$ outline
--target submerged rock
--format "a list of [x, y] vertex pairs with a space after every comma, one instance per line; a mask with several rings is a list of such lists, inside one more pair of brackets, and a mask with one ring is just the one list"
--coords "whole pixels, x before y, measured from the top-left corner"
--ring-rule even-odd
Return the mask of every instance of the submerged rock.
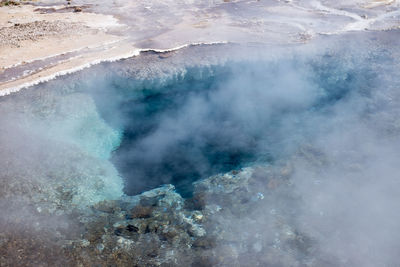
[[[246, 266], [256, 266], [270, 263], [271, 259], [282, 259], [275, 264], [285, 266], [299, 266], [309, 254], [310, 241], [290, 226], [290, 219], [285, 210], [292, 200], [287, 196], [289, 183], [283, 181], [278, 187], [271, 189], [264, 183], [270, 179], [289, 179], [281, 178], [286, 172], [284, 167], [257, 166], [214, 176], [195, 183], [193, 197], [185, 200], [177, 193], [173, 185], [166, 185], [132, 197], [123, 197], [116, 201], [104, 201], [93, 206], [92, 212], [79, 218], [84, 225], [87, 231], [80, 240], [74, 241], [72, 246], [64, 246], [67, 253], [73, 255], [81, 265], [155, 266]], [[202, 199], [202, 205], [194, 205], [194, 200]], [[259, 233], [257, 229], [265, 229], [265, 233]], [[287, 201], [282, 204], [275, 200]], [[274, 213], [269, 212], [273, 207]]]

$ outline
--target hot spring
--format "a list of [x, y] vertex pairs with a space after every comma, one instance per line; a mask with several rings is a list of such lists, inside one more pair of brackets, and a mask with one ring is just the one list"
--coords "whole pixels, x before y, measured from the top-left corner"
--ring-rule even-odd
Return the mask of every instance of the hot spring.
[[[373, 77], [359, 70], [347, 69], [334, 59], [327, 59], [323, 66], [316, 64], [307, 66], [305, 62], [290, 58], [277, 61], [229, 62], [223, 65], [189, 67], [181, 73], [166, 80], [156, 77], [148, 86], [133, 77], [123, 78], [116, 76], [103, 80], [101, 90], [94, 89], [93, 95], [100, 113], [108, 125], [113, 125], [116, 119], [121, 123], [115, 129], [122, 133], [121, 145], [113, 151], [111, 159], [119, 171], [125, 182], [125, 194], [134, 195], [161, 185], [171, 183], [175, 185], [179, 193], [185, 196], [190, 195], [192, 181], [241, 168], [259, 162], [272, 162], [282, 157], [304, 138], [305, 124], [305, 117], [318, 112], [328, 112], [329, 107], [344, 98], [360, 84], [371, 86]], [[338, 70], [338, 80], [333, 83], [327, 82], [327, 76], [332, 69]], [[285, 130], [290, 128], [292, 136], [286, 139]]]
[[[157, 242], [171, 242], [163, 234], [172, 226], [142, 227], [136, 221], [144, 222], [160, 214], [148, 212], [162, 204], [153, 199], [154, 189], [166, 184], [174, 184], [176, 191], [163, 194], [174, 200], [179, 207], [171, 213], [180, 215], [178, 225], [190, 225], [189, 243], [213, 231], [215, 225], [254, 231], [247, 240], [251, 246], [239, 253], [260, 253], [250, 259], [260, 259], [262, 248], [272, 248], [279, 252], [290, 251], [292, 257], [304, 262], [316, 255], [329, 255], [330, 262], [363, 263], [365, 258], [377, 264], [391, 261], [391, 250], [399, 242], [385, 243], [389, 230], [382, 230], [375, 234], [374, 225], [382, 223], [382, 228], [395, 230], [391, 222], [399, 220], [389, 209], [390, 203], [398, 203], [397, 180], [394, 175], [398, 161], [398, 106], [397, 49], [393, 44], [395, 37], [381, 33], [383, 41], [377, 46], [375, 34], [360, 36], [359, 40], [327, 38], [319, 44], [300, 47], [237, 46], [233, 45], [194, 46], [174, 51], [159, 53], [148, 51], [135, 58], [100, 64], [0, 99], [1, 118], [0, 147], [2, 178], [5, 198], [1, 204], [10, 209], [9, 215], [26, 206], [24, 201], [39, 203], [38, 208], [24, 212], [37, 219], [36, 213], [67, 214], [66, 210], [79, 209], [89, 214], [78, 218], [85, 223], [106, 216], [113, 216], [107, 227], [100, 227], [103, 237], [87, 238], [90, 245], [107, 250], [107, 243], [96, 244], [110, 234], [118, 244], [142, 244], [138, 234], [151, 238], [163, 235]], [[250, 194], [239, 201], [251, 213], [239, 216], [233, 211], [220, 216], [218, 212], [229, 210], [230, 205], [222, 195]], [[213, 176], [232, 179], [221, 184], [205, 183], [212, 194], [198, 205], [200, 187], [195, 185]], [[239, 190], [226, 193], [230, 185], [237, 183], [236, 174], [256, 179]], [[102, 200], [115, 200], [119, 208], [98, 208]], [[213, 246], [225, 249], [223, 240], [219, 242], [203, 244], [196, 251]], [[211, 215], [212, 221], [200, 232], [201, 218]], [[132, 215], [131, 208], [125, 201], [142, 205], [140, 211]], [[380, 250], [386, 258], [368, 256], [371, 250]], [[278, 175], [272, 170], [283, 163], [288, 167]], [[135, 202], [141, 193], [151, 205]], [[280, 230], [281, 221], [287, 223], [285, 240]], [[175, 207], [171, 205], [162, 209], [166, 214]], [[280, 223], [265, 225], [276, 217]], [[359, 41], [363, 39], [364, 49], [359, 49]], [[271, 192], [283, 183], [285, 188]], [[7, 192], [16, 192], [17, 200]], [[357, 247], [364, 249], [357, 254]], [[372, 220], [358, 220], [367, 217]]]
[[[233, 59], [226, 59], [222, 62], [217, 62], [183, 65], [174, 61], [175, 66], [165, 66], [170, 59], [149, 51], [137, 59], [103, 64], [80, 73], [49, 82], [46, 86], [22, 93], [14, 98], [26, 98], [21, 95], [28, 95], [40, 103], [34, 108], [40, 120], [44, 120], [53, 138], [58, 139], [57, 133], [65, 137], [96, 157], [111, 161], [123, 179], [125, 194], [134, 195], [171, 182], [183, 196], [190, 196], [193, 181], [259, 163], [270, 163], [290, 155], [299, 144], [311, 141], [316, 126], [309, 123], [317, 116], [327, 116], [337, 104], [345, 101], [353, 94], [367, 94], [375, 83], [374, 74], [365, 66], [357, 66], [356, 57], [347, 62], [326, 53], [316, 58], [287, 53], [277, 58], [269, 56]], [[144, 74], [133, 64], [143, 65], [147, 59], [161, 65]], [[197, 47], [181, 52], [182, 58], [207, 52], [211, 47]], [[65, 116], [56, 119], [46, 115], [59, 111]], [[87, 103], [94, 106], [88, 109]], [[76, 114], [75, 108], [81, 111]]]

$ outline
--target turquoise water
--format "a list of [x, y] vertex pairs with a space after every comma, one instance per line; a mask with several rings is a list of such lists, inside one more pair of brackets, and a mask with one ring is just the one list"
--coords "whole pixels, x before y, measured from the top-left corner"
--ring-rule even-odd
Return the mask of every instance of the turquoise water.
[[373, 86], [374, 76], [364, 67], [359, 67], [356, 58], [342, 62], [337, 58], [326, 55], [316, 59], [299, 58], [293, 57], [277, 60], [266, 60], [231, 62], [221, 65], [191, 67], [176, 75], [160, 78], [155, 77], [151, 80], [142, 80], [114, 74], [99, 79], [91, 85], [94, 98], [100, 113], [107, 123], [122, 134], [121, 145], [112, 153], [112, 160], [125, 181], [125, 193], [133, 195], [166, 183], [173, 183], [184, 196], [190, 196], [192, 182], [211, 175], [236, 169], [258, 162], [270, 163], [288, 155], [296, 149], [297, 145], [311, 139], [316, 130], [313, 120], [317, 117], [328, 116], [335, 105], [346, 100], [353, 94], [365, 93]]
[[[216, 226], [232, 232], [233, 239], [226, 240], [244, 248], [244, 262], [248, 256], [264, 257], [264, 253], [251, 253], [258, 240], [269, 250], [279, 247], [295, 257], [305, 254], [335, 263], [356, 265], [392, 266], [397, 263], [398, 231], [399, 219], [396, 210], [399, 199], [398, 175], [400, 140], [400, 101], [398, 71], [399, 46], [393, 46], [395, 35], [380, 35], [379, 43], [374, 39], [345, 40], [345, 45], [338, 46], [331, 40], [327, 49], [300, 51], [283, 49], [272, 55], [266, 48], [257, 58], [250, 54], [232, 59], [230, 51], [223, 55], [224, 47], [193, 47], [162, 56], [152, 53], [112, 63], [103, 63], [2, 98], [0, 102], [0, 160], [3, 208], [7, 206], [3, 222], [10, 226], [10, 216], [32, 225], [31, 216], [23, 207], [30, 207], [49, 216], [78, 208], [94, 218], [103, 218], [104, 213], [92, 214], [92, 206], [104, 200], [133, 201], [138, 198], [123, 197], [123, 192], [133, 195], [166, 183], [173, 183], [184, 197], [190, 197], [193, 181], [249, 165], [256, 165], [241, 173], [240, 192], [231, 190], [237, 176], [217, 176], [223, 179], [208, 179], [212, 184], [207, 194], [217, 197], [206, 201], [205, 215], [214, 209], [214, 203], [220, 205], [222, 211], [214, 213]], [[236, 213], [236, 204], [243, 201], [249, 216]], [[303, 236], [312, 241], [314, 249], [310, 250], [303, 245]], [[294, 233], [295, 244], [287, 243], [287, 233]], [[219, 202], [220, 194], [229, 196], [229, 202]], [[115, 215], [122, 219], [124, 213], [117, 210]], [[248, 182], [246, 175], [254, 175]], [[244, 234], [247, 241], [242, 244]]]

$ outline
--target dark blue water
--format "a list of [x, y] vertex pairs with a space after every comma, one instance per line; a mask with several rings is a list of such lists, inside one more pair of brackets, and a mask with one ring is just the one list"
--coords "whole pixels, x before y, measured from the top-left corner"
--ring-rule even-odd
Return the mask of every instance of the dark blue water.
[[166, 183], [173, 183], [179, 192], [185, 196], [190, 196], [192, 188], [192, 182], [211, 175], [237, 169], [255, 162], [271, 162], [293, 151], [298, 144], [312, 137], [313, 130], [307, 119], [313, 114], [318, 113], [322, 116], [332, 111], [332, 107], [341, 102], [354, 93], [365, 94], [373, 84], [374, 77], [368, 70], [357, 67], [350, 62], [342, 63], [339, 59], [329, 56], [310, 61], [293, 58], [277, 61], [264, 61], [236, 62], [222, 66], [192, 67], [180, 74], [166, 79], [154, 79], [147, 81], [115, 75], [106, 79], [96, 91], [95, 98], [100, 112], [109, 124], [124, 131], [121, 145], [113, 154], [112, 160], [126, 182], [125, 192], [130, 196]]
[[[225, 172], [239, 168], [246, 163], [255, 160], [255, 144], [250, 140], [246, 140], [245, 144], [236, 145], [233, 137], [219, 128], [218, 124], [229, 121], [229, 116], [220, 108], [212, 108], [205, 103], [208, 122], [204, 122], [204, 117], [200, 118], [198, 125], [194, 125], [190, 118], [182, 118], [189, 102], [199, 98], [207, 99], [210, 92], [216, 91], [220, 81], [228, 79], [229, 74], [226, 69], [217, 67], [211, 70], [192, 69], [183, 79], [177, 79], [163, 86], [136, 90], [131, 96], [130, 100], [122, 103], [120, 107], [124, 112], [124, 117], [129, 119], [124, 128], [124, 137], [120, 147], [114, 154], [113, 161], [126, 181], [126, 193], [135, 194], [151, 189], [161, 184], [170, 183], [174, 184], [179, 192], [185, 196], [190, 195], [192, 181], [221, 172]], [[187, 131], [183, 129], [166, 129], [165, 122], [182, 127], [186, 127]], [[208, 124], [213, 129], [206, 129]], [[204, 73], [200, 78], [199, 72]], [[197, 130], [192, 127], [199, 127]]]

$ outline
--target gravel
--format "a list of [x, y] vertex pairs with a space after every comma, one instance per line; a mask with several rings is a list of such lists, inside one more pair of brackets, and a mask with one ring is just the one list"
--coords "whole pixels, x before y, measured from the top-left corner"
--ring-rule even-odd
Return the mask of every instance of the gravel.
[[89, 27], [81, 25], [77, 23], [68, 23], [60, 21], [33, 21], [35, 22], [23, 23], [15, 23], [13, 26], [0, 28], [0, 46], [12, 46], [19, 47], [21, 42], [26, 40], [37, 41], [46, 37], [54, 36], [78, 34], [83, 34], [89, 31]]

